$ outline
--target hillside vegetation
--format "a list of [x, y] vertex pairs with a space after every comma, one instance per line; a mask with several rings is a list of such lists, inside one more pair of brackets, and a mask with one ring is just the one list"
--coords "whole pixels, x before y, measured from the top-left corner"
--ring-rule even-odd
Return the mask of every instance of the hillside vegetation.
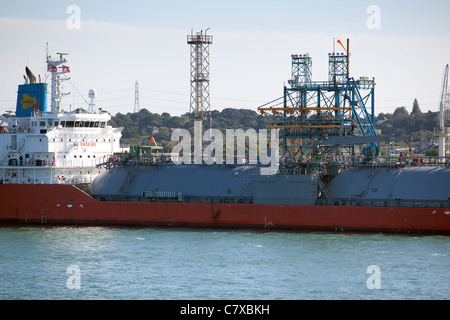
[[[123, 127], [121, 143], [133, 145], [148, 145], [152, 144], [150, 138], [154, 137], [158, 144], [170, 149], [178, 142], [171, 142], [172, 129], [180, 128], [187, 129], [193, 134], [194, 122], [193, 124], [194, 115], [191, 113], [187, 113], [181, 116], [172, 116], [168, 113], [157, 114], [149, 112], [147, 109], [141, 109], [140, 112], [124, 114], [119, 113], [111, 119], [110, 124], [114, 127]], [[226, 129], [245, 129], [254, 128], [256, 131], [265, 127], [265, 119], [254, 111], [246, 109], [234, 109], [228, 108], [221, 111], [212, 111], [212, 127], [225, 133]]]
[[[177, 143], [171, 141], [171, 137], [172, 129], [183, 128], [188, 130], [193, 134], [193, 122], [194, 116], [191, 112], [180, 116], [172, 116], [168, 113], [164, 113], [160, 114], [152, 113], [145, 108], [136, 113], [118, 114], [111, 118], [110, 124], [115, 127], [123, 127], [122, 143], [133, 145], [148, 145], [152, 144], [150, 138], [154, 137], [158, 144], [170, 149]], [[392, 114], [388, 113], [380, 113], [375, 119], [376, 128], [382, 135], [390, 137], [398, 141], [411, 142], [418, 141], [433, 137], [433, 130], [437, 127], [439, 122], [438, 113], [429, 111], [425, 114], [421, 110], [418, 102], [415, 98], [412, 108], [412, 112], [408, 112], [404, 106], [396, 108]], [[223, 132], [227, 129], [244, 129], [253, 128], [257, 130], [265, 128], [266, 123], [263, 116], [252, 110], [227, 108], [221, 111], [212, 111], [212, 127]]]

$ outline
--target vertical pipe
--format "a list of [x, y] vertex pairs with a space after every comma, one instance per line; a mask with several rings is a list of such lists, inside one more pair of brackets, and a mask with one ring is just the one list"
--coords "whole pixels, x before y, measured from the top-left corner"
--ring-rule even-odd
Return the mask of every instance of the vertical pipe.
[[445, 104], [447, 96], [448, 76], [448, 71], [449, 65], [447, 64], [445, 68], [443, 81], [440, 105], [439, 124], [438, 132], [437, 132], [439, 136], [439, 157], [442, 158], [446, 156], [446, 147], [445, 138], [444, 134], [446, 133], [445, 124], [445, 113], [444, 115], [445, 109]]
[[371, 111], [372, 123], [375, 127], [374, 117], [375, 118], [374, 116], [375, 112], [375, 101], [374, 92], [375, 80], [374, 83], [372, 87], [371, 94]]
[[[350, 74], [349, 70], [350, 68], [349, 63], [350, 65], [350, 57], [349, 38], [347, 38], [347, 82], [349, 85], [349, 81], [348, 81]], [[352, 112], [352, 108], [350, 108], [349, 113], [350, 118], [352, 118], [353, 117]], [[352, 95], [352, 102], [354, 98]], [[352, 91], [353, 93], [353, 90]]]
[[349, 59], [350, 55], [349, 44], [349, 38], [347, 38], [347, 80], [349, 77], [349, 64], [350, 60]]

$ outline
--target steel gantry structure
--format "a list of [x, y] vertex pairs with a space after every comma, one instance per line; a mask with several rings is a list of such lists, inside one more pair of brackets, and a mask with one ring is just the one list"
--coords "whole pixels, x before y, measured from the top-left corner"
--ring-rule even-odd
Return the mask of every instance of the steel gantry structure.
[[191, 87], [190, 112], [195, 112], [195, 118], [199, 120], [203, 119], [210, 114], [210, 106], [209, 83], [210, 79], [209, 64], [209, 45], [212, 44], [213, 38], [212, 36], [206, 34], [208, 29], [204, 32], [202, 31], [198, 33], [189, 35], [187, 37], [187, 42], [191, 48], [190, 52], [191, 58]]
[[[349, 41], [347, 41], [347, 49], [343, 53], [329, 52], [328, 81], [312, 81], [311, 76], [312, 61], [309, 54], [292, 54], [292, 71], [291, 78], [288, 82], [289, 86], [285, 86], [282, 101], [277, 104], [273, 104], [280, 99], [274, 100], [271, 106], [267, 104], [258, 108], [261, 114], [271, 114], [270, 124], [265, 127], [280, 129], [280, 141], [283, 146], [282, 154], [294, 156], [311, 153], [315, 147], [319, 146], [321, 152], [342, 152], [342, 148], [351, 154], [355, 152], [353, 143], [342, 143], [338, 146], [325, 143], [329, 137], [368, 136], [376, 136], [374, 125], [374, 94], [375, 80], [364, 76], [357, 80], [349, 76]], [[318, 140], [325, 141], [322, 145], [314, 143]]]

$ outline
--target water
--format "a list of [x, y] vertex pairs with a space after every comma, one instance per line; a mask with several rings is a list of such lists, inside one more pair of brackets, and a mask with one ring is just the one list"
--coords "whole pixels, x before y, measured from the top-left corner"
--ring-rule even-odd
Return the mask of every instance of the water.
[[422, 236], [367, 234], [236, 231], [177, 229], [78, 227], [0, 227], [0, 299], [140, 299], [233, 300], [364, 299], [432, 299], [445, 300], [450, 298], [450, 236]]

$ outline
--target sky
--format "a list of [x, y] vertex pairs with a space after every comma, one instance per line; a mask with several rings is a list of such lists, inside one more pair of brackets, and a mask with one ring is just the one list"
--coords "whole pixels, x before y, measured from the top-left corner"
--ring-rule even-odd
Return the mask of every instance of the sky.
[[450, 62], [450, 0], [413, 1], [344, 0], [340, 1], [264, 0], [240, 0], [140, 1], [136, 0], [120, 1], [91, 0], [87, 1], [43, 0], [39, 1], [22, 0], [14, 1], [0, 0], [0, 112], [14, 110], [17, 96], [17, 85], [22, 84], [26, 66], [49, 82], [45, 63], [47, 44], [49, 53], [55, 58], [57, 52], [69, 52], [70, 80], [64, 83], [64, 91], [72, 93], [62, 101], [63, 109], [87, 108], [89, 88], [97, 91], [96, 105], [112, 114], [133, 112], [135, 100], [135, 81], [139, 88], [139, 106], [155, 113], [177, 115], [189, 112], [190, 100], [190, 51], [186, 35], [208, 29], [208, 34], [213, 36], [213, 42], [210, 46], [210, 85], [211, 109], [218, 110], [229, 107], [250, 109], [257, 112], [257, 107], [282, 96], [284, 86], [291, 77], [291, 54], [309, 53], [312, 58], [312, 77], [314, 81], [328, 80], [328, 53], [333, 51], [335, 41], [350, 39], [350, 73], [355, 79], [364, 76], [375, 77], [375, 113], [392, 113], [397, 107], [404, 106], [409, 112], [416, 97], [423, 112], [438, 110], [445, 65]]

